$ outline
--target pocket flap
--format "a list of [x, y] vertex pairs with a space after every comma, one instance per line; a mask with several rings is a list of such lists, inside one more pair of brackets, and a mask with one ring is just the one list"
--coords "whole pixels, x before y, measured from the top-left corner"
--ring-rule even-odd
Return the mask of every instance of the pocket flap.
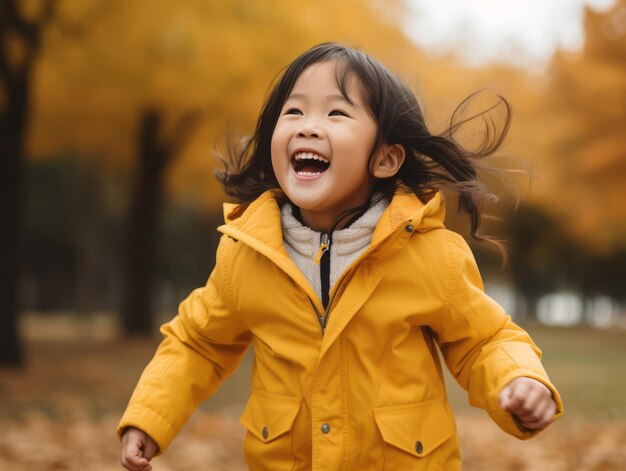
[[426, 456], [454, 434], [454, 424], [449, 412], [441, 400], [434, 400], [425, 402], [382, 407], [374, 409], [375, 420], [384, 441], [416, 457]]
[[242, 415], [240, 421], [247, 429], [251, 433], [259, 439], [265, 442], [269, 442], [289, 431], [292, 427], [295, 419], [301, 407], [301, 399], [296, 397], [288, 396], [265, 392], [253, 391], [249, 399]]

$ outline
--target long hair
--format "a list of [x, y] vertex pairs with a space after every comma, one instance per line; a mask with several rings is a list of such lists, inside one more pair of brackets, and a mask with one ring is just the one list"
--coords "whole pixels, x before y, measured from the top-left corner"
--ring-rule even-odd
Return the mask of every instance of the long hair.
[[[332, 61], [336, 63], [336, 79], [339, 90], [346, 96], [348, 81], [356, 77], [363, 92], [363, 98], [377, 124], [377, 131], [370, 157], [370, 176], [372, 191], [389, 199], [397, 189], [414, 193], [423, 201], [430, 199], [438, 190], [451, 190], [458, 194], [458, 211], [469, 217], [471, 238], [487, 242], [506, 259], [506, 252], [502, 243], [490, 237], [479, 234], [482, 202], [492, 196], [489, 189], [480, 179], [478, 170], [489, 167], [481, 160], [492, 154], [500, 147], [508, 132], [511, 120], [511, 106], [501, 95], [497, 104], [473, 116], [461, 118], [471, 100], [478, 92], [471, 95], [460, 104], [453, 114], [447, 129], [438, 134], [431, 134], [426, 126], [422, 110], [413, 92], [394, 74], [374, 58], [360, 51], [334, 43], [323, 43], [306, 51], [291, 63], [271, 90], [264, 104], [253, 136], [235, 143], [230, 140], [226, 156], [219, 157], [225, 168], [215, 173], [227, 193], [244, 203], [252, 201], [265, 191], [279, 187], [271, 162], [271, 143], [273, 132], [283, 106], [300, 74], [308, 67], [317, 63]], [[399, 144], [405, 149], [406, 157], [396, 176], [385, 179], [375, 179], [371, 174], [371, 164], [382, 144]], [[486, 129], [481, 145], [473, 151], [464, 148], [456, 142], [454, 135], [464, 124], [482, 117]], [[488, 113], [501, 104], [505, 107], [504, 123], [499, 130]], [[355, 208], [347, 213], [359, 213], [368, 207], [369, 201], [365, 207]]]

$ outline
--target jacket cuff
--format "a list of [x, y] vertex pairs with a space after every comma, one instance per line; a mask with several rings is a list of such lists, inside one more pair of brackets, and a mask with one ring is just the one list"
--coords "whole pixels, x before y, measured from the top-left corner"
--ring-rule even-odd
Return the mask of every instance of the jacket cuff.
[[154, 411], [139, 404], [134, 404], [127, 408], [118, 425], [117, 430], [118, 437], [121, 441], [122, 436], [128, 427], [133, 427], [141, 430], [147, 434], [158, 446], [157, 456], [163, 453], [175, 437], [175, 433], [170, 423], [160, 415]]

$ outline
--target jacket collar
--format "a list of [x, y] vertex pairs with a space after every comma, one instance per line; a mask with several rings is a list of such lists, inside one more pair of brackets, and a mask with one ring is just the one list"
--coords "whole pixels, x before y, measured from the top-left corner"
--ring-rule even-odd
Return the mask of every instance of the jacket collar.
[[[312, 300], [317, 300], [317, 296], [304, 276], [290, 258], [283, 244], [280, 216], [280, 203], [285, 197], [281, 190], [267, 190], [249, 205], [224, 204], [224, 214], [225, 224], [218, 227], [218, 231], [251, 247], [271, 260], [303, 288]], [[370, 245], [357, 260], [377, 252], [387, 253], [386, 250], [394, 250], [386, 241], [397, 233], [405, 235], [400, 238], [400, 242], [405, 242], [412, 232], [426, 232], [436, 228], [444, 228], [445, 206], [442, 194], [438, 192], [425, 204], [414, 194], [398, 187], [391, 202], [382, 215], [374, 231]], [[404, 244], [392, 244], [396, 249]]]
[[[279, 250], [282, 245], [282, 236], [280, 218], [280, 206], [279, 201], [285, 198], [283, 193], [279, 190], [268, 190], [251, 203], [247, 205], [224, 203], [223, 207], [225, 224], [218, 228], [219, 232], [227, 233], [229, 228], [236, 229], [238, 233], [243, 232], [274, 249]], [[445, 204], [441, 192], [437, 192], [428, 202], [424, 203], [414, 194], [398, 188], [395, 193], [390, 204], [382, 215], [373, 235], [372, 245], [376, 245], [401, 227], [412, 226], [413, 230], [420, 232], [426, 232], [433, 229], [443, 227], [445, 215]]]
[[217, 228], [219, 231], [236, 239], [232, 234], [233, 230], [239, 235], [246, 234], [245, 241], [249, 242], [252, 238], [274, 250], [282, 251], [282, 233], [280, 219], [280, 209], [279, 202], [284, 196], [280, 190], [268, 190], [248, 205], [241, 205], [229, 203], [224, 203], [223, 207], [225, 224]]

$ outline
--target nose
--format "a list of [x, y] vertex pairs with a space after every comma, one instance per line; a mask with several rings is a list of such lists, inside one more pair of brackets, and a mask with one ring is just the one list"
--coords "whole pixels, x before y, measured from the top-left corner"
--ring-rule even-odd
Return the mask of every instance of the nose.
[[297, 131], [297, 136], [303, 138], [319, 138], [323, 135], [321, 128], [310, 120], [307, 120], [307, 122], [303, 123], [301, 127]]

